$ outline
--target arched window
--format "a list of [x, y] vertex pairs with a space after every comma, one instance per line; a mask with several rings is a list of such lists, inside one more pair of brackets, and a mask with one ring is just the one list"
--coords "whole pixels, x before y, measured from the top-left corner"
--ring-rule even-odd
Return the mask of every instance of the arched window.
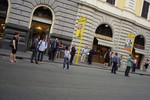
[[103, 24], [99, 26], [96, 30], [96, 34], [98, 34], [110, 37], [112, 38], [113, 37], [112, 30], [110, 26], [106, 24]]
[[139, 35], [135, 37], [134, 47], [140, 49], [144, 49], [145, 45], [145, 40], [143, 36], [141, 35]]
[[3, 37], [3, 33], [5, 26], [5, 22], [7, 15], [8, 5], [8, 1], [6, 0], [0, 0], [0, 39], [4, 38]]

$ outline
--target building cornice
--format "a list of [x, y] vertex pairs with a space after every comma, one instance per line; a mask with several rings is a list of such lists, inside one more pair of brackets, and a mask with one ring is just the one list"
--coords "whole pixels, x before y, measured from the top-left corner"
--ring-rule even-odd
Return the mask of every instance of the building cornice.
[[[90, 7], [91, 8], [104, 13], [111, 16], [115, 17], [121, 20], [127, 21], [133, 24], [144, 28], [148, 30], [150, 29], [150, 21], [147, 21], [149, 20], [143, 18], [139, 16], [137, 16], [132, 12], [129, 11], [125, 9], [126, 10], [119, 9], [118, 7], [114, 6], [102, 1], [97, 1], [100, 3], [101, 3], [102, 6], [100, 8], [94, 0], [92, 0], [93, 2], [93, 4], [89, 3], [91, 2], [85, 2], [88, 0], [78, 0], [78, 4]], [[107, 8], [108, 8], [109, 6], [109, 9], [104, 9]], [[113, 13], [114, 12], [116, 13]]]

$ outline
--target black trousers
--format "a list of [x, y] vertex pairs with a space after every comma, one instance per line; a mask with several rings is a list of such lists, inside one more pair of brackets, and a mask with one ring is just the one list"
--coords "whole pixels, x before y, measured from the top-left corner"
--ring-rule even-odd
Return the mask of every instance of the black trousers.
[[74, 58], [75, 54], [71, 54], [70, 63], [71, 65]]
[[113, 64], [111, 72], [112, 73], [116, 74], [117, 66], [117, 62], [113, 62]]
[[127, 66], [125, 72], [125, 76], [129, 76], [129, 74], [131, 67], [129, 66]]
[[58, 49], [54, 48], [53, 47], [51, 57], [52, 61], [54, 61], [56, 52], [57, 50]]
[[43, 56], [44, 52], [43, 51], [39, 51], [38, 57], [38, 61], [42, 61], [43, 60]]
[[37, 56], [38, 50], [33, 50], [32, 52], [31, 59], [30, 59], [32, 63], [34, 58], [35, 62], [37, 62]]
[[88, 58], [88, 64], [92, 64], [92, 60], [93, 56], [89, 55]]

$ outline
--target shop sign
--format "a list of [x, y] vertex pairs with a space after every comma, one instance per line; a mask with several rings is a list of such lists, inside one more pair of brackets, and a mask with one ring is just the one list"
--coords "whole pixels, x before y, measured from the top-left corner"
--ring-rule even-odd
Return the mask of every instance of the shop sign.
[[101, 38], [102, 39], [111, 41], [113, 39], [110, 37], [98, 34], [96, 34], [95, 37], [97, 38]]

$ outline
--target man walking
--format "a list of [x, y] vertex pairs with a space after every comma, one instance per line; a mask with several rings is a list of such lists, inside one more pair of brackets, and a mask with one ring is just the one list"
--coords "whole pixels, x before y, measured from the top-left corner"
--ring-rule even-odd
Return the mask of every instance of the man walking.
[[111, 72], [112, 73], [116, 74], [117, 66], [119, 58], [118, 59], [118, 54], [116, 52], [115, 55], [112, 60], [113, 60], [113, 64]]
[[31, 57], [31, 61], [29, 62], [33, 63], [33, 59], [34, 59], [36, 64], [38, 64], [37, 59], [38, 48], [37, 48], [39, 40], [40, 40], [40, 36], [38, 36], [40, 35], [36, 36], [32, 45], [33, 45], [32, 56]]
[[[53, 43], [52, 43], [51, 47], [52, 51], [52, 54], [51, 57], [52, 55], [51, 60], [54, 61], [56, 52], [58, 48], [58, 39], [57, 37]], [[50, 60], [50, 59], [49, 58], [49, 60]]]

